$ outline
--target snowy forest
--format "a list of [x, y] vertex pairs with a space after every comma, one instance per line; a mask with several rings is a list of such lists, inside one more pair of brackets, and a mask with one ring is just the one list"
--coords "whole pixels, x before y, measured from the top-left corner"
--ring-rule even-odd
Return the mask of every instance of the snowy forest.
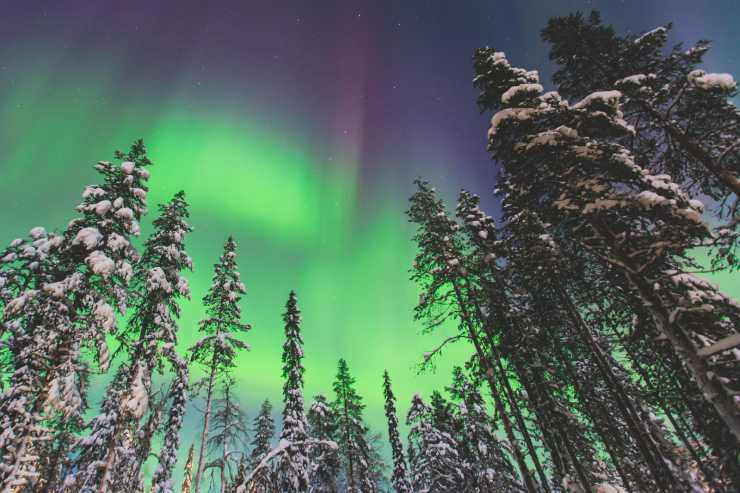
[[[409, 273], [421, 296], [413, 312], [430, 341], [430, 351], [419, 355], [419, 372], [434, 371], [437, 359], [453, 344], [466, 345], [470, 356], [440, 380], [438, 392], [397, 403], [389, 374], [378, 375], [377, 392], [384, 396], [387, 430], [371, 430], [362, 416], [365, 406], [346, 360], [338, 359], [335, 382], [326, 393], [305, 399], [301, 315], [297, 293], [285, 293], [282, 403], [263, 402], [255, 419], [247, 420], [236, 386], [235, 358], [248, 348], [250, 325], [239, 307], [249, 280], [240, 278], [237, 243], [229, 236], [215, 264], [199, 327], [180, 327], [178, 321], [182, 303], [192, 303], [187, 277], [194, 264], [186, 248], [191, 228], [185, 191], [157, 206], [150, 236], [140, 240], [140, 223], [147, 214], [147, 181], [157, 173], [142, 140], [95, 166], [100, 183], [86, 186], [72, 220], [59, 231], [38, 226], [0, 251], [0, 492], [311, 493], [565, 492], [569, 493], [740, 492], [740, 302], [722, 293], [706, 276], [740, 269], [740, 115], [733, 102], [737, 87], [732, 75], [701, 70], [709, 41], [689, 47], [669, 44], [670, 24], [636, 36], [616, 32], [595, 13], [552, 18], [541, 33], [556, 67], [550, 92], [544, 89], [537, 70], [516, 67], [505, 53], [483, 46], [472, 57], [478, 108], [491, 117], [487, 147], [499, 170], [495, 193], [503, 211], [494, 218], [481, 209], [479, 197], [463, 189], [454, 205], [447, 205], [429, 181], [417, 179], [407, 213], [418, 252]], [[181, 435], [188, 402], [198, 401], [198, 441], [184, 444]], [[90, 401], [90, 379], [107, 378], [102, 402]], [[178, 331], [198, 330], [200, 338], [189, 348], [178, 344]], [[150, 477], [142, 472], [147, 462], [156, 464]], [[179, 457], [187, 457], [183, 470], [176, 471]]]

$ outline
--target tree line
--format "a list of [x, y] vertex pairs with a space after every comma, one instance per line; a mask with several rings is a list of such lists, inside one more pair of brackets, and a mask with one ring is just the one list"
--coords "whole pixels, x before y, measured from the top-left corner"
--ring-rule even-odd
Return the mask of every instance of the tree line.
[[[477, 50], [473, 59], [480, 111], [492, 113], [487, 146], [500, 171], [495, 190], [503, 211], [496, 220], [481, 209], [479, 197], [463, 190], [452, 212], [429, 183], [419, 178], [407, 214], [417, 230], [414, 240], [418, 249], [410, 274], [421, 294], [414, 315], [440, 342], [421, 357], [420, 371], [432, 369], [449, 344], [464, 343], [471, 356], [454, 368], [450, 384], [428, 396], [415, 395], [406, 414], [407, 440], [402, 443], [395, 397], [388, 372], [381, 378], [392, 463], [387, 468], [379, 450], [382, 438], [364, 423], [364, 406], [346, 361], [340, 358], [331, 400], [320, 394], [307, 406], [304, 401], [303, 337], [296, 293], [290, 292], [284, 314], [282, 427], [277, 437], [271, 402], [265, 400], [250, 427], [238, 397], [236, 358], [249, 349], [240, 302], [246, 291], [236, 260], [236, 241], [228, 237], [203, 300], [198, 342], [185, 350], [178, 345], [180, 304], [191, 295], [185, 273], [193, 267], [184, 243], [192, 228], [183, 191], [161, 206], [140, 252], [132, 243], [145, 213], [150, 162], [142, 141], [96, 165], [101, 184], [86, 186], [75, 216], [59, 234], [37, 226], [0, 252], [0, 366], [3, 388], [0, 397], [0, 492], [289, 492], [538, 492], [727, 492], [740, 490], [740, 304], [702, 277], [705, 273], [737, 270], [740, 174], [740, 116], [730, 99], [737, 94], [733, 76], [698, 69], [710, 43], [667, 47], [670, 24], [639, 36], [619, 35], [594, 12], [550, 19], [542, 35], [558, 68], [552, 78], [557, 90], [545, 92], [537, 71], [514, 67], [504, 53], [488, 47]], [[173, 483], [187, 405], [194, 397], [201, 403], [198, 440], [190, 447], [181, 485]], [[88, 403], [91, 377], [108, 374], [108, 384], [97, 410]], [[144, 477], [144, 465], [156, 463], [152, 477]], [[203, 377], [191, 382], [194, 367]]]

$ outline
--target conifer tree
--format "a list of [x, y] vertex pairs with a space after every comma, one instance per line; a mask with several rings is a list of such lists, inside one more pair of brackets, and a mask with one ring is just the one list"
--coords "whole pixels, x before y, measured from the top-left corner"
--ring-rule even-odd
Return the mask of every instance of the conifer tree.
[[272, 405], [269, 400], [265, 400], [261, 405], [260, 410], [253, 423], [253, 439], [251, 443], [251, 450], [248, 463], [250, 470], [255, 468], [264, 457], [268, 454], [271, 449], [271, 444], [275, 430], [272, 414]]
[[230, 236], [224, 246], [224, 251], [218, 263], [214, 267], [214, 275], [211, 287], [203, 299], [203, 304], [206, 309], [207, 318], [200, 322], [200, 331], [205, 335], [190, 348], [191, 360], [202, 366], [206, 372], [198, 387], [205, 389], [205, 408], [203, 412], [203, 425], [201, 434], [194, 488], [195, 493], [199, 493], [206, 464], [206, 451], [209, 435], [213, 401], [217, 383], [228, 377], [236, 364], [235, 360], [239, 351], [250, 348], [245, 343], [235, 337], [238, 333], [249, 331], [250, 325], [241, 322], [241, 311], [239, 303], [245, 291], [236, 262], [236, 242]]
[[324, 395], [316, 395], [307, 413], [307, 420], [309, 427], [309, 437], [317, 443], [310, 445], [309, 454], [311, 469], [309, 491], [313, 493], [338, 493], [336, 481], [340, 468], [340, 463], [336, 448], [332, 446], [335, 435], [336, 419]]
[[[61, 237], [55, 237], [26, 248], [43, 251], [44, 258], [35, 266], [43, 276], [43, 284], [19, 293], [4, 305], [4, 325], [14, 331], [14, 341], [25, 345], [12, 350], [16, 356], [15, 370], [10, 379], [10, 384], [0, 399], [1, 430], [0, 435], [0, 453], [6, 466], [0, 473], [0, 490], [7, 491], [35, 483], [39, 478], [39, 447], [52, 439], [53, 432], [42, 422], [57, 422], [59, 427], [80, 422], [86, 399], [86, 375], [88, 368], [82, 353], [93, 352], [98, 370], [107, 371], [110, 358], [105, 336], [117, 331], [116, 314], [125, 312], [128, 284], [133, 273], [132, 264], [136, 258], [136, 251], [129, 243], [129, 237], [139, 235], [139, 218], [146, 210], [145, 200], [148, 159], [142, 141], [136, 141], [127, 153], [117, 152], [115, 158], [122, 161], [120, 167], [108, 162], [99, 162], [95, 168], [104, 178], [103, 184], [88, 186], [83, 193], [83, 201], [76, 209], [83, 215], [71, 221]], [[44, 240], [39, 229], [36, 240]]]
[[478, 390], [467, 378], [460, 367], [455, 367], [453, 374], [453, 383], [449, 389], [451, 396], [459, 401], [459, 417], [462, 427], [458, 440], [461, 454], [469, 470], [469, 476], [466, 482], [470, 491], [491, 493], [501, 491], [523, 491], [514, 469], [505, 455], [502, 447], [495, 435], [495, 426], [493, 420], [486, 414], [484, 401]]
[[694, 187], [715, 200], [740, 192], [740, 151], [733, 144], [740, 135], [740, 115], [728, 99], [735, 95], [736, 85], [731, 75], [707, 73], [698, 69], [710, 47], [710, 43], [704, 39], [685, 51], [680, 44], [666, 51], [667, 40], [672, 26], [667, 24], [637, 36], [619, 36], [611, 26], [602, 24], [600, 13], [593, 11], [587, 18], [580, 13], [550, 19], [541, 36], [551, 47], [550, 58], [560, 66], [552, 78], [563, 96], [580, 99], [593, 92], [609, 89], [623, 90], [630, 98], [625, 105], [627, 122], [634, 123], [639, 119], [640, 123], [635, 129], [634, 153], [641, 162], [650, 163], [651, 171], [668, 173], [681, 183], [695, 182]]
[[349, 374], [347, 363], [344, 359], [339, 359], [338, 370], [333, 386], [335, 398], [331, 405], [336, 421], [336, 437], [342, 459], [344, 472], [344, 481], [346, 485], [346, 490], [351, 493], [357, 492], [370, 493], [376, 491], [377, 486], [372, 479], [370, 473], [368, 437], [368, 429], [363, 420], [362, 413], [364, 406], [361, 398], [354, 388], [355, 379]]
[[397, 493], [411, 493], [411, 487], [408, 480], [407, 468], [399, 433], [398, 428], [398, 421], [395, 403], [396, 400], [392, 390], [390, 378], [387, 371], [384, 371], [383, 378], [383, 389], [385, 401], [385, 413], [388, 425], [388, 435], [391, 448], [393, 464], [393, 471], [391, 481]]
[[[536, 211], [544, 221], [568, 228], [563, 232], [576, 247], [595, 256], [603, 265], [616, 270], [623, 276], [626, 288], [642, 301], [659, 332], [683, 361], [707, 400], [714, 406], [730, 433], [740, 438], [740, 411], [731, 396], [733, 387], [737, 385], [740, 368], [721, 347], [736, 334], [730, 327], [740, 315], [737, 304], [705, 281], [689, 272], [688, 249], [707, 239], [711, 232], [701, 218], [702, 203], [689, 198], [667, 175], [653, 175], [635, 163], [632, 153], [618, 142], [635, 131], [622, 118], [619, 91], [594, 92], [570, 107], [555, 94], [539, 96], [540, 87], [532, 88], [531, 77], [519, 75], [527, 71], [511, 67], [503, 54], [481, 49], [478, 54], [480, 77], [477, 81], [487, 101], [504, 98], [494, 107], [501, 108], [494, 116], [489, 134], [494, 155], [504, 166], [511, 190], [510, 199], [521, 209]], [[525, 170], [536, 164], [538, 170], [535, 181]]]
[[[134, 313], [125, 330], [119, 332], [118, 337], [129, 358], [120, 368], [121, 382], [113, 382], [110, 395], [117, 395], [93, 422], [90, 435], [82, 439], [78, 446], [75, 467], [79, 472], [67, 482], [82, 487], [108, 491], [124, 491], [140, 481], [139, 470], [149, 454], [150, 440], [146, 441], [143, 451], [138, 449], [136, 441], [122, 436], [127, 434], [138, 438], [137, 428], [150, 407], [152, 399], [152, 373], [162, 369], [164, 361], [174, 350], [170, 347], [177, 342], [177, 318], [180, 312], [178, 298], [190, 296], [187, 280], [181, 274], [182, 269], [192, 269], [192, 262], [184, 249], [185, 235], [192, 230], [186, 222], [188, 211], [183, 192], [178, 192], [168, 204], [160, 205], [160, 216], [153, 221], [154, 231], [145, 244], [144, 253], [135, 268], [131, 285]], [[158, 421], [155, 408], [148, 422]], [[161, 349], [168, 343], [170, 348], [167, 353]]]
[[[187, 362], [174, 351], [174, 347], [166, 344], [163, 348], [163, 354], [171, 363], [175, 372], [175, 376], [171, 384], [168, 397], [172, 399], [165, 427], [165, 434], [158, 458], [158, 464], [152, 479], [152, 493], [173, 493], [172, 476], [177, 459], [180, 442], [180, 436], [188, 398], [188, 387], [189, 375]], [[189, 458], [192, 466], [193, 445], [189, 452]]]
[[[270, 453], [272, 448], [271, 444], [275, 432], [275, 428], [272, 413], [272, 405], [268, 399], [261, 404], [258, 415], [254, 418], [252, 430], [253, 436], [250, 453], [245, 462], [244, 474], [237, 478], [234, 483], [236, 491], [249, 491], [253, 493], [269, 493], [274, 490], [274, 475], [270, 467], [264, 465], [260, 467], [262, 461], [266, 459]], [[249, 490], [246, 489], [249, 477]]]
[[283, 388], [284, 407], [283, 412], [283, 427], [280, 437], [280, 446], [283, 452], [277, 460], [276, 471], [276, 481], [278, 490], [287, 493], [300, 493], [308, 491], [309, 479], [308, 434], [303, 395], [303, 377], [304, 369], [302, 365], [303, 351], [303, 341], [300, 331], [300, 312], [298, 308], [295, 292], [291, 291], [283, 318], [285, 325], [285, 340], [282, 357], [283, 365], [282, 373], [285, 380]]
[[464, 466], [458, 450], [458, 445], [450, 434], [441, 430], [435, 426], [432, 408], [424, 403], [420, 395], [416, 394], [413, 398], [407, 417], [407, 423], [410, 427], [409, 436], [409, 450], [411, 483], [414, 491], [421, 493], [458, 491], [465, 481]]
[[[527, 492], [536, 493], [537, 487], [526, 462], [525, 447], [542, 483], [547, 482], [527, 426], [516, 402], [510, 382], [511, 374], [504, 365], [496, 346], [495, 326], [490, 322], [493, 318], [486, 314], [486, 309], [497, 308], [496, 304], [485, 304], [486, 296], [481, 279], [482, 267], [476, 266], [472, 274], [465, 254], [465, 238], [460, 234], [460, 225], [448, 217], [443, 204], [429, 184], [421, 180], [416, 180], [417, 192], [410, 198], [409, 219], [419, 227], [414, 238], [419, 248], [414, 264], [412, 279], [417, 282], [422, 291], [415, 313], [416, 318], [425, 322], [428, 331], [433, 331], [446, 322], [457, 324], [457, 333], [444, 339], [442, 343], [424, 356], [424, 366], [432, 364], [433, 360], [449, 344], [461, 341], [469, 341], [474, 347], [476, 358], [475, 365], [488, 386]], [[476, 263], [486, 265], [496, 259], [494, 254], [489, 253], [474, 259]], [[488, 234], [490, 228], [486, 228], [477, 233], [482, 237]], [[517, 431], [523, 436], [524, 446], [520, 446]]]

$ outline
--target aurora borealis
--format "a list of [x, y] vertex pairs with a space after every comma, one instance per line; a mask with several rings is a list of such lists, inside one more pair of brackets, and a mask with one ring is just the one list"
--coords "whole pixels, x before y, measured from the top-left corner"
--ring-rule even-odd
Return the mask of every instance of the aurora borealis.
[[[434, 341], [420, 333], [411, 311], [418, 297], [407, 273], [413, 257], [412, 230], [403, 214], [414, 176], [425, 176], [451, 199], [462, 185], [483, 196], [483, 204], [494, 214], [494, 168], [485, 150], [486, 117], [476, 110], [470, 58], [475, 47], [494, 44], [523, 66], [550, 66], [538, 32], [549, 16], [597, 7], [618, 30], [642, 31], [674, 21], [672, 40], [690, 43], [704, 37], [715, 41], [706, 63], [717, 71], [740, 73], [738, 18], [740, 7], [735, 1], [636, 2], [531, 1], [521, 2], [213, 2], [9, 2], [0, 3], [0, 239], [5, 244], [37, 225], [61, 229], [74, 214], [73, 208], [84, 186], [97, 180], [91, 165], [142, 136], [153, 160], [150, 209], [183, 188], [191, 205], [192, 234], [187, 244], [197, 268], [191, 279], [194, 300], [184, 305], [180, 336], [183, 348], [193, 342], [203, 296], [224, 239], [232, 233], [239, 244], [239, 263], [248, 291], [243, 304], [244, 317], [254, 328], [245, 338], [253, 350], [241, 357], [237, 375], [241, 399], [251, 418], [264, 397], [280, 402], [281, 314], [290, 288], [296, 290], [303, 315], [307, 397], [330, 390], [339, 357], [346, 358], [367, 406], [366, 417], [374, 431], [384, 431], [381, 384], [384, 368], [391, 374], [402, 413], [416, 390], [425, 393], [448, 384], [451, 364], [461, 362], [465, 347], [439, 367], [437, 374], [417, 376], [414, 367]], [[184, 449], [193, 441], [194, 426], [185, 426]], [[738, 296], [727, 274], [722, 287]]]

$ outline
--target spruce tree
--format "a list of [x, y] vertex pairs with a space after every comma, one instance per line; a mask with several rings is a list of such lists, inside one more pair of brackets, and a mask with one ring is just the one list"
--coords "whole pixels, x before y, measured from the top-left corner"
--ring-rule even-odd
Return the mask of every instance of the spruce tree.
[[453, 373], [453, 382], [449, 390], [452, 397], [459, 401], [458, 406], [459, 419], [462, 426], [458, 440], [461, 454], [469, 472], [466, 484], [471, 492], [491, 493], [501, 491], [524, 491], [513, 467], [504, 453], [504, 448], [495, 436], [495, 423], [486, 413], [484, 401], [477, 388], [469, 381], [460, 367], [455, 367]]
[[283, 426], [280, 438], [280, 446], [282, 452], [276, 463], [276, 481], [278, 490], [287, 493], [300, 493], [308, 491], [309, 481], [309, 452], [306, 416], [304, 410], [303, 387], [303, 377], [304, 369], [302, 365], [303, 351], [303, 341], [300, 331], [300, 312], [298, 308], [295, 292], [291, 291], [288, 299], [284, 316], [286, 341], [283, 346], [282, 360], [283, 364], [282, 374], [284, 379], [283, 394], [284, 405], [283, 412]]
[[420, 395], [416, 394], [413, 398], [407, 417], [407, 423], [410, 427], [409, 438], [410, 474], [413, 491], [421, 493], [458, 491], [461, 485], [465, 484], [465, 478], [463, 461], [458, 451], [458, 445], [450, 434], [441, 430], [435, 426], [432, 408], [424, 403]]
[[364, 406], [361, 398], [354, 388], [355, 380], [349, 373], [348, 365], [344, 359], [340, 359], [338, 363], [338, 371], [333, 386], [335, 398], [331, 405], [336, 421], [336, 438], [343, 464], [345, 489], [351, 493], [357, 492], [370, 493], [376, 491], [377, 487], [370, 474], [368, 436], [368, 429], [363, 420], [362, 413]]
[[264, 400], [258, 413], [253, 422], [252, 432], [253, 436], [250, 453], [243, 462], [243, 471], [234, 482], [233, 489], [235, 493], [240, 493], [248, 491], [252, 493], [271, 493], [275, 488], [275, 478], [270, 464], [263, 464], [263, 460], [268, 460], [273, 449], [271, 445], [275, 431], [274, 421], [272, 415], [272, 405], [269, 400]]
[[[8, 387], [0, 399], [2, 431], [0, 435], [0, 453], [6, 466], [0, 473], [0, 490], [11, 490], [35, 483], [39, 478], [40, 447], [51, 442], [54, 434], [43, 422], [57, 422], [56, 428], [81, 425], [81, 416], [85, 409], [88, 364], [82, 353], [92, 353], [95, 366], [102, 372], [108, 371], [110, 357], [105, 335], [117, 332], [116, 313], [124, 313], [127, 300], [127, 287], [133, 272], [132, 265], [137, 255], [128, 238], [140, 234], [138, 221], [145, 212], [146, 182], [150, 173], [145, 169], [150, 163], [142, 141], [136, 141], [127, 153], [117, 152], [114, 157], [122, 162], [119, 167], [109, 162], [99, 162], [95, 167], [105, 180], [102, 184], [88, 186], [83, 193], [83, 201], [77, 208], [82, 217], [71, 220], [61, 237], [54, 237], [27, 248], [27, 254], [40, 250], [44, 256], [35, 267], [43, 276], [43, 283], [19, 293], [4, 305], [4, 325], [14, 331], [14, 342], [25, 345], [12, 349], [17, 363]], [[45, 240], [37, 228], [37, 240]]]
[[[163, 354], [170, 362], [175, 373], [168, 395], [171, 400], [170, 408], [165, 426], [165, 433], [162, 445], [158, 455], [158, 464], [152, 479], [152, 493], [169, 493], [173, 492], [172, 476], [177, 459], [180, 442], [180, 432], [182, 428], [188, 397], [188, 389], [189, 375], [187, 362], [175, 352], [173, 345], [164, 345]], [[189, 452], [189, 458], [192, 463], [193, 445]]]
[[[701, 218], [702, 204], [690, 198], [666, 175], [653, 175], [636, 163], [632, 153], [620, 143], [635, 130], [622, 119], [619, 90], [593, 93], [574, 105], [568, 105], [555, 92], [539, 96], [541, 87], [532, 87], [530, 72], [511, 67], [503, 54], [484, 48], [477, 55], [478, 78], [475, 83], [483, 90], [482, 103], [501, 109], [494, 116], [489, 134], [494, 155], [504, 166], [504, 176], [510, 190], [506, 200], [520, 210], [530, 209], [556, 228], [569, 246], [585, 255], [590, 255], [605, 268], [618, 274], [620, 287], [641, 301], [658, 331], [684, 362], [701, 390], [725, 423], [728, 431], [737, 437], [740, 431], [737, 406], [730, 402], [728, 391], [734, 385], [736, 365], [724, 365], [721, 349], [710, 358], [701, 353], [714, 350], [713, 344], [732, 335], [726, 322], [739, 316], [735, 303], [689, 271], [688, 249], [708, 238], [709, 230]], [[536, 180], [525, 169], [537, 165]], [[681, 482], [680, 475], [668, 475]]]
[[411, 493], [411, 487], [408, 480], [407, 468], [399, 433], [398, 428], [398, 421], [395, 403], [396, 400], [392, 390], [390, 378], [387, 371], [384, 371], [383, 378], [383, 390], [385, 401], [385, 413], [388, 425], [388, 435], [391, 448], [393, 464], [393, 471], [391, 481], [393, 486], [397, 493]]
[[593, 12], [586, 18], [580, 13], [550, 19], [541, 36], [551, 45], [550, 58], [556, 61], [558, 68], [553, 77], [560, 93], [569, 98], [582, 98], [593, 92], [614, 89], [624, 93], [623, 110], [625, 120], [634, 127], [634, 133], [626, 144], [641, 166], [656, 174], [668, 174], [695, 198], [703, 200], [708, 197], [715, 201], [718, 218], [722, 219], [714, 242], [719, 255], [713, 259], [737, 268], [738, 224], [740, 213], [738, 198], [740, 191], [740, 150], [736, 144], [740, 136], [740, 114], [731, 100], [737, 93], [736, 83], [729, 73], [707, 73], [699, 67], [710, 48], [709, 41], [701, 40], [687, 50], [680, 44], [666, 48], [672, 25], [661, 26], [639, 36], [618, 35], [611, 26], [604, 25], [598, 12]]
[[311, 469], [309, 491], [313, 493], [338, 493], [336, 481], [340, 468], [339, 458], [334, 442], [336, 430], [336, 419], [324, 395], [316, 395], [307, 413], [307, 420], [309, 427], [309, 437], [317, 443], [310, 445], [309, 454]]
[[[445, 338], [442, 343], [424, 356], [424, 366], [428, 366], [449, 344], [461, 341], [470, 341], [475, 351], [476, 360], [474, 366], [488, 385], [499, 416], [527, 491], [533, 493], [538, 490], [526, 460], [525, 449], [542, 483], [547, 481], [527, 425], [517, 403], [510, 381], [512, 372], [505, 367], [497, 348], [497, 330], [503, 329], [490, 322], [496, 320], [487, 313], [487, 309], [498, 308], [496, 304], [486, 303], [488, 295], [482, 276], [487, 273], [483, 267], [495, 260], [495, 255], [490, 253], [470, 259], [465, 255], [466, 239], [461, 233], [459, 224], [448, 217], [442, 202], [427, 182], [416, 180], [417, 190], [410, 200], [411, 205], [407, 213], [411, 222], [417, 224], [417, 233], [414, 238], [420, 250], [415, 258], [412, 280], [416, 281], [422, 291], [415, 313], [415, 318], [424, 321], [428, 331], [434, 331], [447, 322], [457, 325], [457, 333]], [[484, 224], [478, 235], [482, 238], [493, 230]], [[524, 438], [522, 447], [516, 432]]]
[[215, 265], [212, 285], [202, 301], [206, 309], [207, 318], [200, 322], [200, 331], [205, 335], [190, 348], [191, 360], [202, 366], [207, 373], [197, 386], [205, 390], [205, 405], [194, 487], [195, 493], [199, 493], [207, 460], [206, 451], [211, 423], [213, 402], [217, 383], [222, 382], [230, 373], [236, 365], [235, 360], [239, 350], [248, 349], [248, 345], [235, 337], [238, 333], [250, 330], [250, 325], [241, 322], [241, 310], [239, 304], [241, 297], [245, 292], [245, 287], [241, 280], [236, 261], [236, 243], [230, 236], [224, 246], [224, 250], [219, 262]]
[[[183, 192], [178, 192], [170, 202], [160, 206], [160, 216], [153, 221], [154, 231], [146, 242], [143, 255], [135, 267], [131, 285], [134, 312], [125, 330], [120, 331], [118, 335], [123, 351], [129, 352], [129, 359], [121, 365], [124, 382], [113, 382], [111, 386], [119, 385], [118, 389], [110, 389], [119, 396], [95, 419], [89, 436], [81, 440], [76, 451], [75, 468], [79, 470], [74, 479], [76, 484], [108, 491], [124, 491], [140, 481], [139, 470], [149, 454], [151, 440], [145, 441], [143, 450], [137, 450], [137, 441], [123, 438], [124, 433], [138, 437], [137, 428], [149, 410], [152, 394], [152, 377], [154, 372], [163, 368], [163, 363], [174, 350], [170, 347], [168, 353], [161, 350], [167, 343], [171, 346], [177, 342], [177, 318], [180, 312], [179, 298], [190, 296], [187, 280], [180, 275], [183, 269], [192, 269], [192, 262], [184, 249], [185, 236], [192, 230], [186, 222], [188, 211]], [[157, 417], [153, 414], [148, 421], [153, 422]]]

